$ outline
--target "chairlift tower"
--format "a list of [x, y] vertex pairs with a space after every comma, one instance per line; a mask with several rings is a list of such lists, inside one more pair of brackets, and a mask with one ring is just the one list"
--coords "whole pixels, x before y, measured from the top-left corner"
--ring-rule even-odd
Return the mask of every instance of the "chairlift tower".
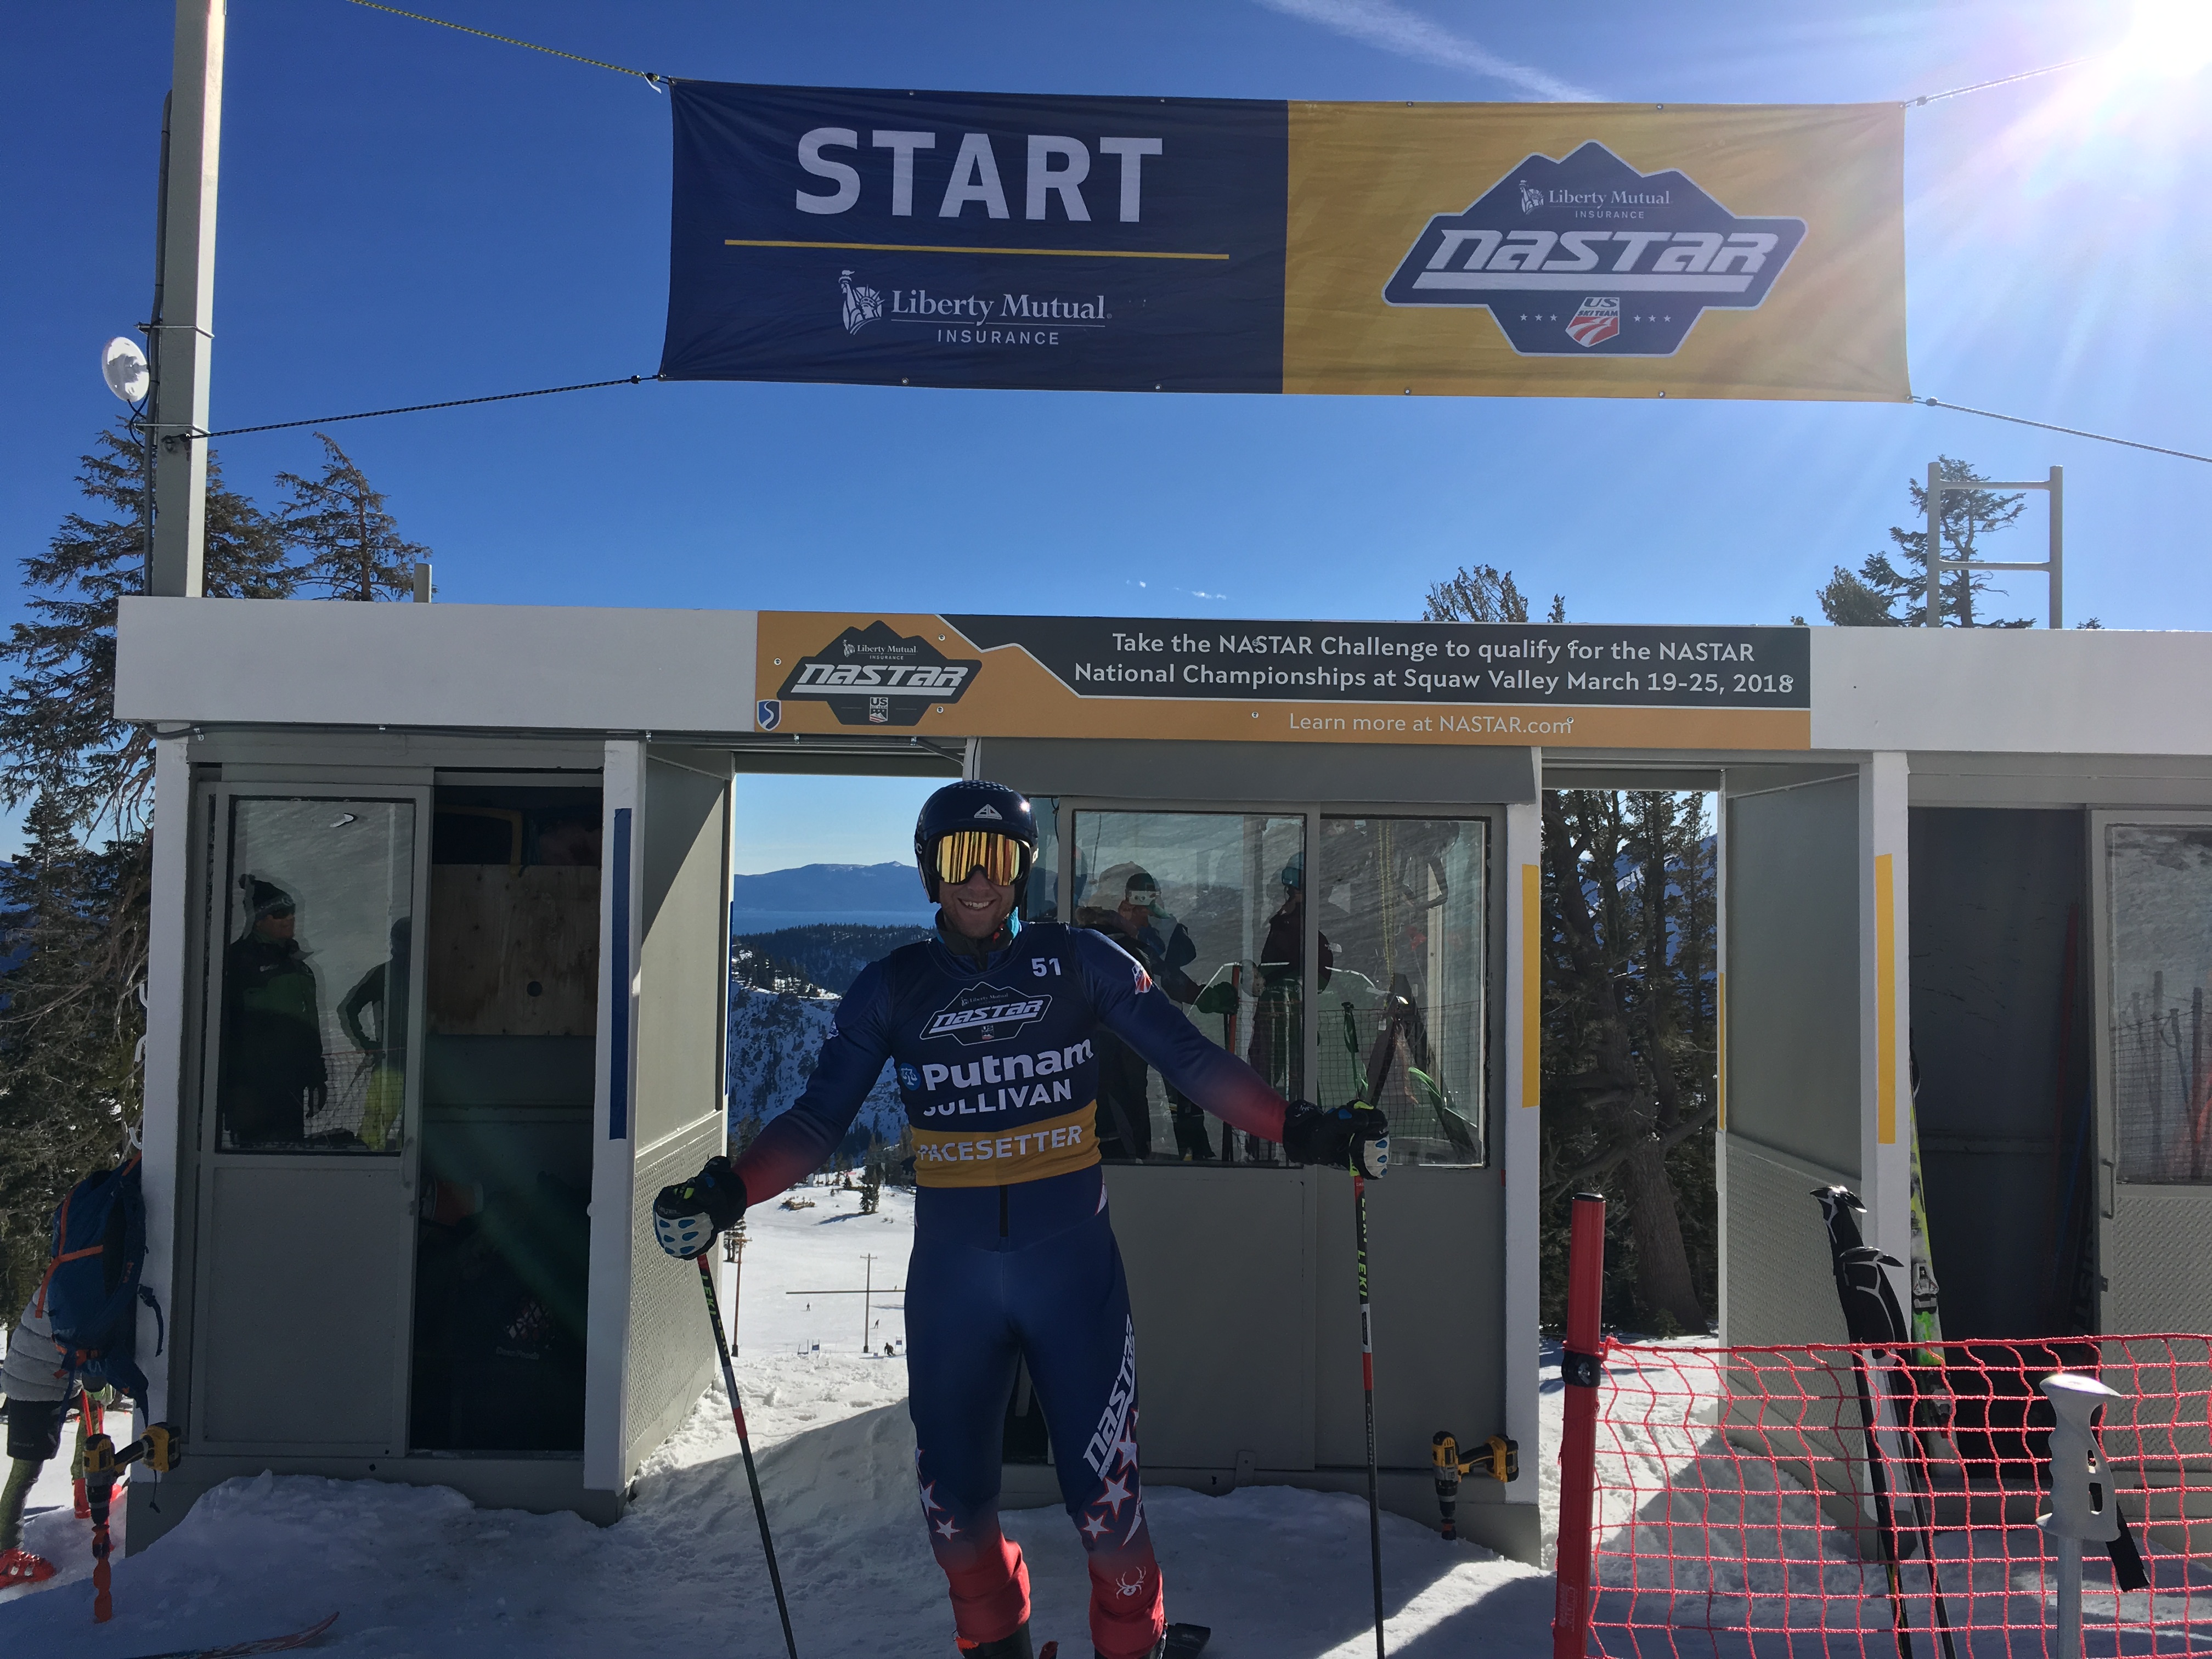
[[[1927, 626], [1941, 626], [1941, 582], [1942, 573], [2015, 570], [2047, 572], [2049, 578], [2048, 628], [2063, 629], [2063, 467], [2051, 466], [2047, 480], [2017, 482], [1945, 479], [1937, 461], [1928, 465], [1925, 494], [1927, 521], [1926, 611]], [[1942, 500], [1945, 492], [2045, 490], [2049, 497], [2049, 555], [2045, 562], [1981, 562], [1942, 558]]]

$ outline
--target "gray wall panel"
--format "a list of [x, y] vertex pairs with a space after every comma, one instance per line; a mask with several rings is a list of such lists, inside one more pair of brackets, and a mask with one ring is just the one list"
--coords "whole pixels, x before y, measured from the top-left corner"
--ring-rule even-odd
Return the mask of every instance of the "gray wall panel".
[[726, 1135], [719, 1115], [672, 1139], [636, 1165], [632, 1209], [632, 1274], [623, 1442], [624, 1471], [630, 1474], [679, 1425], [715, 1370], [715, 1360], [697, 1269], [664, 1254], [653, 1235], [651, 1200], [660, 1188], [696, 1172], [705, 1160], [723, 1149]]
[[1728, 799], [1728, 1127], [1766, 1145], [1852, 1176], [1859, 1170], [1860, 1106], [1859, 919], [1857, 781], [1849, 778]]
[[1260, 1468], [1309, 1470], [1314, 1462], [1312, 1171], [1115, 1165], [1106, 1171], [1113, 1223], [1127, 1271], [1137, 1334], [1145, 1465], [1233, 1471], [1239, 1451], [1255, 1452]]
[[1729, 1223], [1722, 1245], [1728, 1255], [1726, 1280], [1729, 1289], [1725, 1334], [1732, 1346], [1847, 1341], [1848, 1338], [1836, 1292], [1826, 1232], [1814, 1189], [1843, 1179], [1843, 1172], [1820, 1167], [1731, 1133], [1727, 1138], [1724, 1163]]
[[728, 917], [726, 896], [729, 835], [726, 760], [720, 777], [710, 775], [656, 757], [649, 758], [639, 840], [642, 877], [639, 963], [641, 990], [636, 1042], [633, 1138], [641, 1149], [720, 1106], [724, 1084], [720, 1063], [726, 1006]]

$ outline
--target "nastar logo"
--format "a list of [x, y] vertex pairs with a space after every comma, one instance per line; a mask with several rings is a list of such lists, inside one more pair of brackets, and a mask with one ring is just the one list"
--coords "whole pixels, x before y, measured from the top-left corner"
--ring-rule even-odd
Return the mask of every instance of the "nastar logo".
[[852, 270], [841, 270], [839, 282], [842, 297], [841, 320], [848, 335], [855, 334], [867, 323], [880, 318], [884, 313], [884, 303], [878, 290], [854, 283]]
[[1666, 356], [1674, 354], [1706, 308], [1753, 309], [1761, 305], [1807, 233], [1802, 218], [1739, 218], [1678, 170], [1642, 174], [1595, 140], [1559, 159], [1531, 155], [1461, 212], [1437, 215], [1419, 233], [1382, 293], [1390, 306], [1486, 307], [1517, 354], [1537, 356]]
[[921, 1036], [926, 1039], [949, 1036], [965, 1046], [974, 1046], [1012, 1038], [1027, 1025], [1042, 1018], [1050, 1006], [1051, 997], [1023, 995], [994, 985], [981, 984], [968, 988], [937, 1012], [927, 1024]]
[[915, 726], [927, 708], [958, 702], [982, 665], [980, 659], [951, 659], [923, 637], [900, 635], [883, 621], [874, 621], [864, 627], [849, 627], [818, 651], [797, 659], [779, 691], [779, 700], [827, 702], [840, 725]]

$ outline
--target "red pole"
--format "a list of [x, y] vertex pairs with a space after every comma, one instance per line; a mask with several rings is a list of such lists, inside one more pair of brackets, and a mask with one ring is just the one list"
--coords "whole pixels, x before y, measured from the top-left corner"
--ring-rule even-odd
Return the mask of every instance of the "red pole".
[[1562, 1372], [1566, 1384], [1562, 1439], [1559, 1519], [1557, 1546], [1553, 1659], [1584, 1659], [1589, 1627], [1597, 1389], [1601, 1370], [1605, 1201], [1600, 1194], [1584, 1193], [1573, 1199], [1567, 1317]]

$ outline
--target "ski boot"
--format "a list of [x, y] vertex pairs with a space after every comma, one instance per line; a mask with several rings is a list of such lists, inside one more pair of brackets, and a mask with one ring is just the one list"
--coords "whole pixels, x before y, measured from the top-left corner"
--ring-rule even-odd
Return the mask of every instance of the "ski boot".
[[53, 1563], [33, 1553], [18, 1547], [0, 1553], [0, 1588], [46, 1582], [54, 1577], [57, 1570]]
[[[958, 1640], [959, 1659], [1038, 1659], [1033, 1650], [1029, 1625], [1025, 1620], [1009, 1636], [986, 1643], [972, 1643], [963, 1638]], [[1052, 1659], [1057, 1651], [1055, 1644], [1047, 1644], [1046, 1659]]]
[[1168, 1624], [1160, 1643], [1154, 1650], [1153, 1659], [1197, 1659], [1210, 1638], [1211, 1627], [1190, 1624]]

